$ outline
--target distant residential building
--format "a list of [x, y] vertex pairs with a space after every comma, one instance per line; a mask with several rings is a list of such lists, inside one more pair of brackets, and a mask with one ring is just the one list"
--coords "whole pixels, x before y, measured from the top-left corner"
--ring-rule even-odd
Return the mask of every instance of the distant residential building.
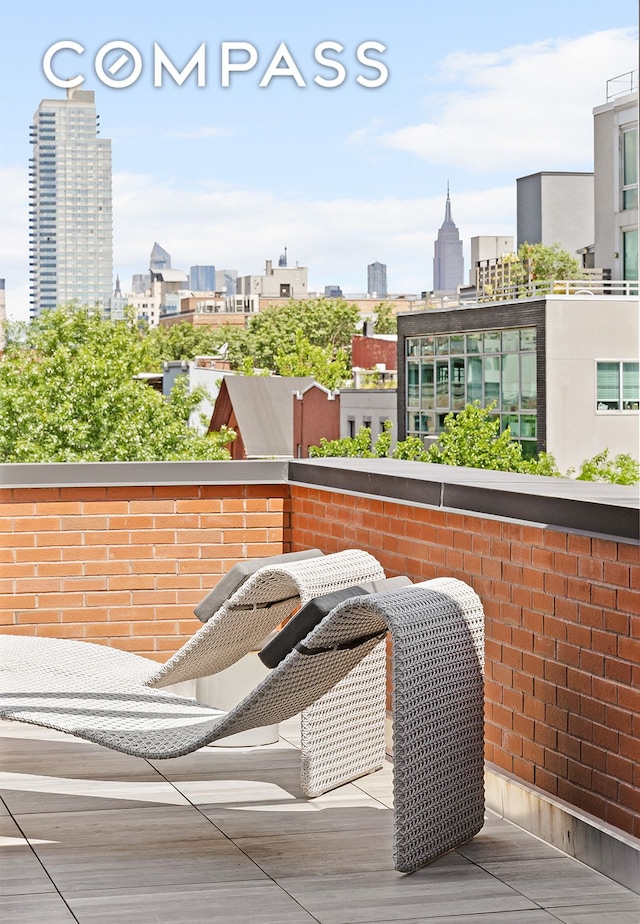
[[155, 241], [150, 256], [150, 263], [149, 265], [151, 274], [158, 273], [172, 268], [171, 255]]
[[142, 274], [134, 274], [132, 277], [131, 291], [133, 295], [141, 294], [149, 290], [151, 283], [151, 277], [150, 273], [146, 273]]
[[216, 291], [216, 270], [214, 265], [196, 265], [190, 267], [189, 278], [189, 286], [192, 291], [197, 292], [211, 292]]
[[362, 427], [368, 427], [371, 431], [372, 443], [384, 431], [386, 420], [391, 421], [392, 431], [391, 449], [395, 447], [397, 440], [397, 390], [393, 388], [346, 388], [340, 390], [340, 437], [354, 437]]
[[159, 322], [162, 327], [169, 327], [179, 323], [187, 323], [195, 327], [218, 327], [227, 325], [244, 327], [247, 316], [259, 312], [259, 296], [224, 296], [220, 293], [202, 293], [194, 294], [189, 291], [165, 296], [160, 314]]
[[594, 259], [596, 267], [609, 267], [613, 280], [638, 280], [638, 75], [636, 70], [608, 82], [607, 102], [594, 109], [594, 156], [595, 208], [596, 212], [595, 235]]
[[495, 401], [502, 429], [509, 425], [512, 435], [521, 442], [526, 457], [543, 450], [553, 454], [561, 471], [578, 467], [585, 460], [607, 448], [611, 454], [628, 453], [637, 459], [640, 440], [640, 409], [638, 347], [639, 327], [637, 299], [631, 296], [557, 295], [398, 316], [398, 356], [403, 358], [398, 373], [398, 436], [436, 437], [443, 428], [446, 414], [459, 411], [477, 399], [483, 407]]
[[324, 293], [325, 297], [330, 298], [343, 298], [343, 292], [340, 286], [336, 285], [327, 285], [324, 289]]
[[496, 236], [483, 235], [471, 237], [471, 254], [470, 252], [471, 266], [469, 272], [469, 284], [472, 286], [476, 285], [476, 274], [478, 265], [482, 262], [492, 260], [497, 260], [506, 254], [514, 253], [514, 240], [513, 236]]
[[33, 148], [29, 174], [31, 318], [36, 317], [43, 311], [72, 300], [84, 305], [107, 307], [113, 284], [112, 181], [111, 141], [99, 136], [94, 91], [68, 89], [66, 99], [43, 99], [37, 109], [30, 129]]
[[387, 265], [380, 262], [375, 262], [367, 266], [367, 294], [374, 297], [386, 298], [388, 293], [387, 284]]
[[397, 379], [397, 335], [369, 335], [365, 334], [352, 337], [351, 345], [352, 365], [352, 375], [355, 389], [369, 386], [381, 386], [387, 384], [395, 384]]
[[459, 285], [464, 284], [464, 267], [463, 246], [458, 229], [452, 218], [450, 195], [448, 186], [445, 207], [445, 216], [444, 221], [440, 228], [434, 246], [433, 273], [433, 289], [436, 294], [456, 293]]
[[314, 381], [312, 381], [295, 392], [293, 398], [293, 455], [297, 458], [309, 458], [309, 447], [319, 445], [322, 439], [333, 440], [340, 438], [340, 412], [341, 392], [333, 391]]
[[238, 275], [237, 270], [231, 269], [224, 269], [220, 270], [216, 270], [215, 279], [215, 291], [220, 292], [228, 296], [232, 296], [237, 294], [237, 283]]
[[[197, 356], [192, 360], [164, 361], [163, 367], [162, 393], [168, 398], [179, 376], [187, 375], [189, 393], [193, 392], [198, 386], [204, 386], [208, 394], [191, 413], [188, 423], [200, 433], [206, 433], [216, 399], [222, 379], [226, 376], [235, 374], [230, 371], [230, 363], [223, 354], [215, 356]], [[203, 416], [207, 422], [206, 426], [202, 421]]]
[[304, 267], [273, 267], [272, 260], [267, 260], [264, 275], [251, 275], [237, 278], [237, 295], [244, 296], [253, 294], [270, 299], [306, 298], [308, 291], [308, 269]]
[[526, 243], [541, 243], [547, 246], [557, 243], [573, 257], [577, 258], [578, 250], [594, 240], [594, 173], [543, 171], [517, 179], [517, 248]]
[[297, 394], [315, 381], [310, 377], [250, 376], [227, 376], [221, 383], [208, 431], [219, 431], [223, 425], [234, 430], [238, 437], [228, 446], [233, 459], [289, 458], [294, 457], [293, 394]]

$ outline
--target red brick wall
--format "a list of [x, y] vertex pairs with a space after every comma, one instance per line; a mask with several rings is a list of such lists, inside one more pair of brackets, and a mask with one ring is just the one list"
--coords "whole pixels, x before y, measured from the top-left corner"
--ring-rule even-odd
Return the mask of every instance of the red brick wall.
[[324, 389], [317, 387], [311, 387], [304, 392], [301, 397], [293, 396], [293, 453], [296, 457], [309, 458], [309, 446], [319, 445], [322, 437], [328, 440], [334, 440], [340, 438], [340, 396], [329, 397]]
[[640, 837], [640, 568], [638, 547], [578, 534], [288, 485], [242, 486], [0, 489], [0, 632], [77, 638], [113, 645], [164, 661], [199, 625], [191, 610], [224, 572], [239, 559], [316, 546], [328, 552], [355, 546], [373, 552], [390, 574], [406, 574], [416, 581], [450, 574], [470, 583], [482, 598], [486, 613], [486, 756], [494, 765]]
[[395, 370], [397, 366], [397, 342], [374, 337], [356, 336], [352, 338], [352, 365], [359, 368], [372, 369], [379, 363], [384, 363], [387, 370]]
[[161, 660], [177, 649], [200, 624], [192, 613], [193, 607], [237, 560], [287, 551], [289, 538], [285, 511], [287, 486], [175, 487], [86, 487], [0, 490], [0, 632], [75, 638], [112, 645]]
[[295, 548], [317, 546], [328, 552], [356, 545], [373, 553], [389, 574], [406, 574], [415, 581], [451, 575], [472, 585], [483, 601], [486, 614], [486, 758], [497, 766], [636, 836], [640, 836], [640, 560], [639, 547], [582, 535], [329, 492], [292, 486], [291, 525]]

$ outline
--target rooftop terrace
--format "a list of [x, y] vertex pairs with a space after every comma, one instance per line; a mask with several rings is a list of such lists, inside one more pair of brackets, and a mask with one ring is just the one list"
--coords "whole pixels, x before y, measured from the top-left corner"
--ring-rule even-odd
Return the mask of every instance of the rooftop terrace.
[[640, 897], [488, 810], [484, 829], [473, 841], [407, 877], [391, 869], [391, 766], [312, 801], [300, 794], [296, 721], [283, 726], [279, 744], [250, 749], [208, 748], [177, 760], [146, 762], [52, 732], [14, 723], [0, 723], [1, 794], [10, 815], [0, 808], [0, 919], [8, 924], [130, 922], [138, 924], [194, 924], [217, 921], [263, 924], [337, 924], [398, 921], [443, 924], [635, 924], [640, 918]]
[[377, 557], [389, 575], [405, 574], [415, 581], [448, 574], [468, 582], [482, 598], [486, 614], [486, 759], [487, 827], [472, 843], [405, 879], [391, 871], [389, 769], [312, 802], [302, 800], [292, 766], [299, 759], [289, 726], [281, 744], [247, 751], [209, 748], [181, 760], [150, 764], [26, 726], [2, 724], [0, 795], [19, 827], [0, 809], [7, 921], [198, 921], [219, 913], [224, 920], [360, 922], [400, 920], [532, 924], [548, 921], [638, 923], [640, 884], [640, 506], [637, 489], [380, 460], [327, 460], [251, 462], [0, 465], [0, 632], [87, 639], [164, 660], [199, 626], [191, 609], [236, 560], [291, 550], [363, 548]]

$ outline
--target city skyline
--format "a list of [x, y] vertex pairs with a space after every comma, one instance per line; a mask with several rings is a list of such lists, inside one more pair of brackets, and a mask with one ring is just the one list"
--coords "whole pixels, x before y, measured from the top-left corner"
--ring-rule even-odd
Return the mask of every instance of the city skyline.
[[[362, 290], [362, 270], [375, 257], [388, 266], [388, 291], [418, 292], [432, 287], [431, 258], [449, 176], [454, 194], [456, 219], [469, 261], [469, 238], [478, 234], [510, 235], [515, 231], [516, 178], [540, 170], [592, 170], [592, 109], [605, 100], [606, 80], [636, 66], [636, 12], [629, 2], [614, 0], [604, 11], [597, 2], [541, 3], [533, 23], [525, 10], [508, 10], [489, 23], [475, 4], [457, 0], [446, 9], [425, 8], [423, 29], [408, 1], [389, 8], [382, 2], [326, 3], [298, 22], [294, 2], [276, 0], [267, 6], [248, 0], [215, 12], [215, 21], [204, 3], [187, 1], [179, 18], [167, 3], [155, 3], [152, 21], [144, 10], [118, 1], [78, 22], [72, 10], [55, 9], [38, 0], [29, 10], [17, 9], [7, 27], [0, 71], [7, 87], [0, 154], [0, 194], [4, 198], [0, 230], [0, 277], [5, 278], [8, 315], [25, 319], [28, 315], [27, 194], [27, 126], [40, 98], [65, 98], [42, 74], [42, 54], [56, 41], [71, 38], [87, 47], [81, 60], [64, 51], [55, 65], [62, 74], [87, 73], [83, 89], [94, 90], [103, 133], [113, 141], [114, 273], [125, 283], [146, 268], [152, 242], [161, 239], [181, 268], [199, 264], [237, 267], [240, 275], [260, 272], [266, 258], [276, 260], [286, 239], [291, 263], [309, 266], [309, 291], [337, 282], [345, 292]], [[140, 80], [126, 90], [106, 88], [91, 71], [97, 49], [113, 38], [125, 40], [139, 48], [145, 62]], [[209, 54], [209, 86], [197, 88], [194, 73], [180, 86], [167, 77], [162, 87], [153, 87], [152, 47], [157, 41], [180, 69], [204, 40]], [[223, 40], [253, 42], [261, 59], [255, 74], [233, 73], [230, 88], [221, 90], [216, 56]], [[313, 48], [326, 39], [342, 43], [347, 78], [342, 86], [326, 90], [314, 84]], [[355, 48], [366, 39], [382, 42], [390, 79], [374, 90], [356, 84]], [[286, 42], [308, 83], [301, 89], [291, 77], [274, 77], [267, 89], [258, 87], [260, 76], [280, 42]]]

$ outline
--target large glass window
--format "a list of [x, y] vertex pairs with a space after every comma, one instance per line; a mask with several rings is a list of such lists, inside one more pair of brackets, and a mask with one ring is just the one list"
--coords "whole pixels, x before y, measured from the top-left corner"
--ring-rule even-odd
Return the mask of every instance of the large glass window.
[[421, 407], [427, 409], [434, 409], [434, 366], [432, 362], [422, 364], [421, 389]]
[[451, 406], [453, 410], [463, 410], [466, 404], [465, 389], [465, 362], [464, 357], [458, 357], [451, 360], [451, 371], [450, 375], [451, 383]]
[[408, 362], [407, 379], [408, 388], [407, 401], [409, 407], [419, 407], [420, 403], [419, 397], [419, 374], [420, 368], [418, 362]]
[[[514, 328], [501, 330], [440, 334], [409, 338], [406, 342], [406, 359], [407, 381], [406, 389], [408, 433], [421, 436], [442, 431], [447, 414], [460, 412], [468, 404], [477, 401], [483, 406], [496, 402], [494, 416], [500, 420], [502, 430], [509, 426], [512, 436], [520, 441], [528, 458], [535, 454], [537, 434], [537, 361], [535, 328]], [[633, 369], [627, 372], [629, 401], [633, 395]]]
[[449, 361], [436, 361], [436, 406], [439, 410], [443, 408], [447, 409], [450, 407], [449, 392]]
[[596, 365], [596, 411], [638, 411], [640, 407], [639, 363], [634, 361], [598, 361]]
[[520, 368], [519, 357], [517, 353], [511, 353], [502, 355], [502, 372], [501, 376], [502, 390], [502, 411], [515, 411], [519, 410], [520, 374]]
[[638, 280], [638, 229], [623, 232], [623, 278], [626, 280]]
[[623, 210], [638, 208], [638, 130], [637, 126], [622, 132], [622, 206]]

